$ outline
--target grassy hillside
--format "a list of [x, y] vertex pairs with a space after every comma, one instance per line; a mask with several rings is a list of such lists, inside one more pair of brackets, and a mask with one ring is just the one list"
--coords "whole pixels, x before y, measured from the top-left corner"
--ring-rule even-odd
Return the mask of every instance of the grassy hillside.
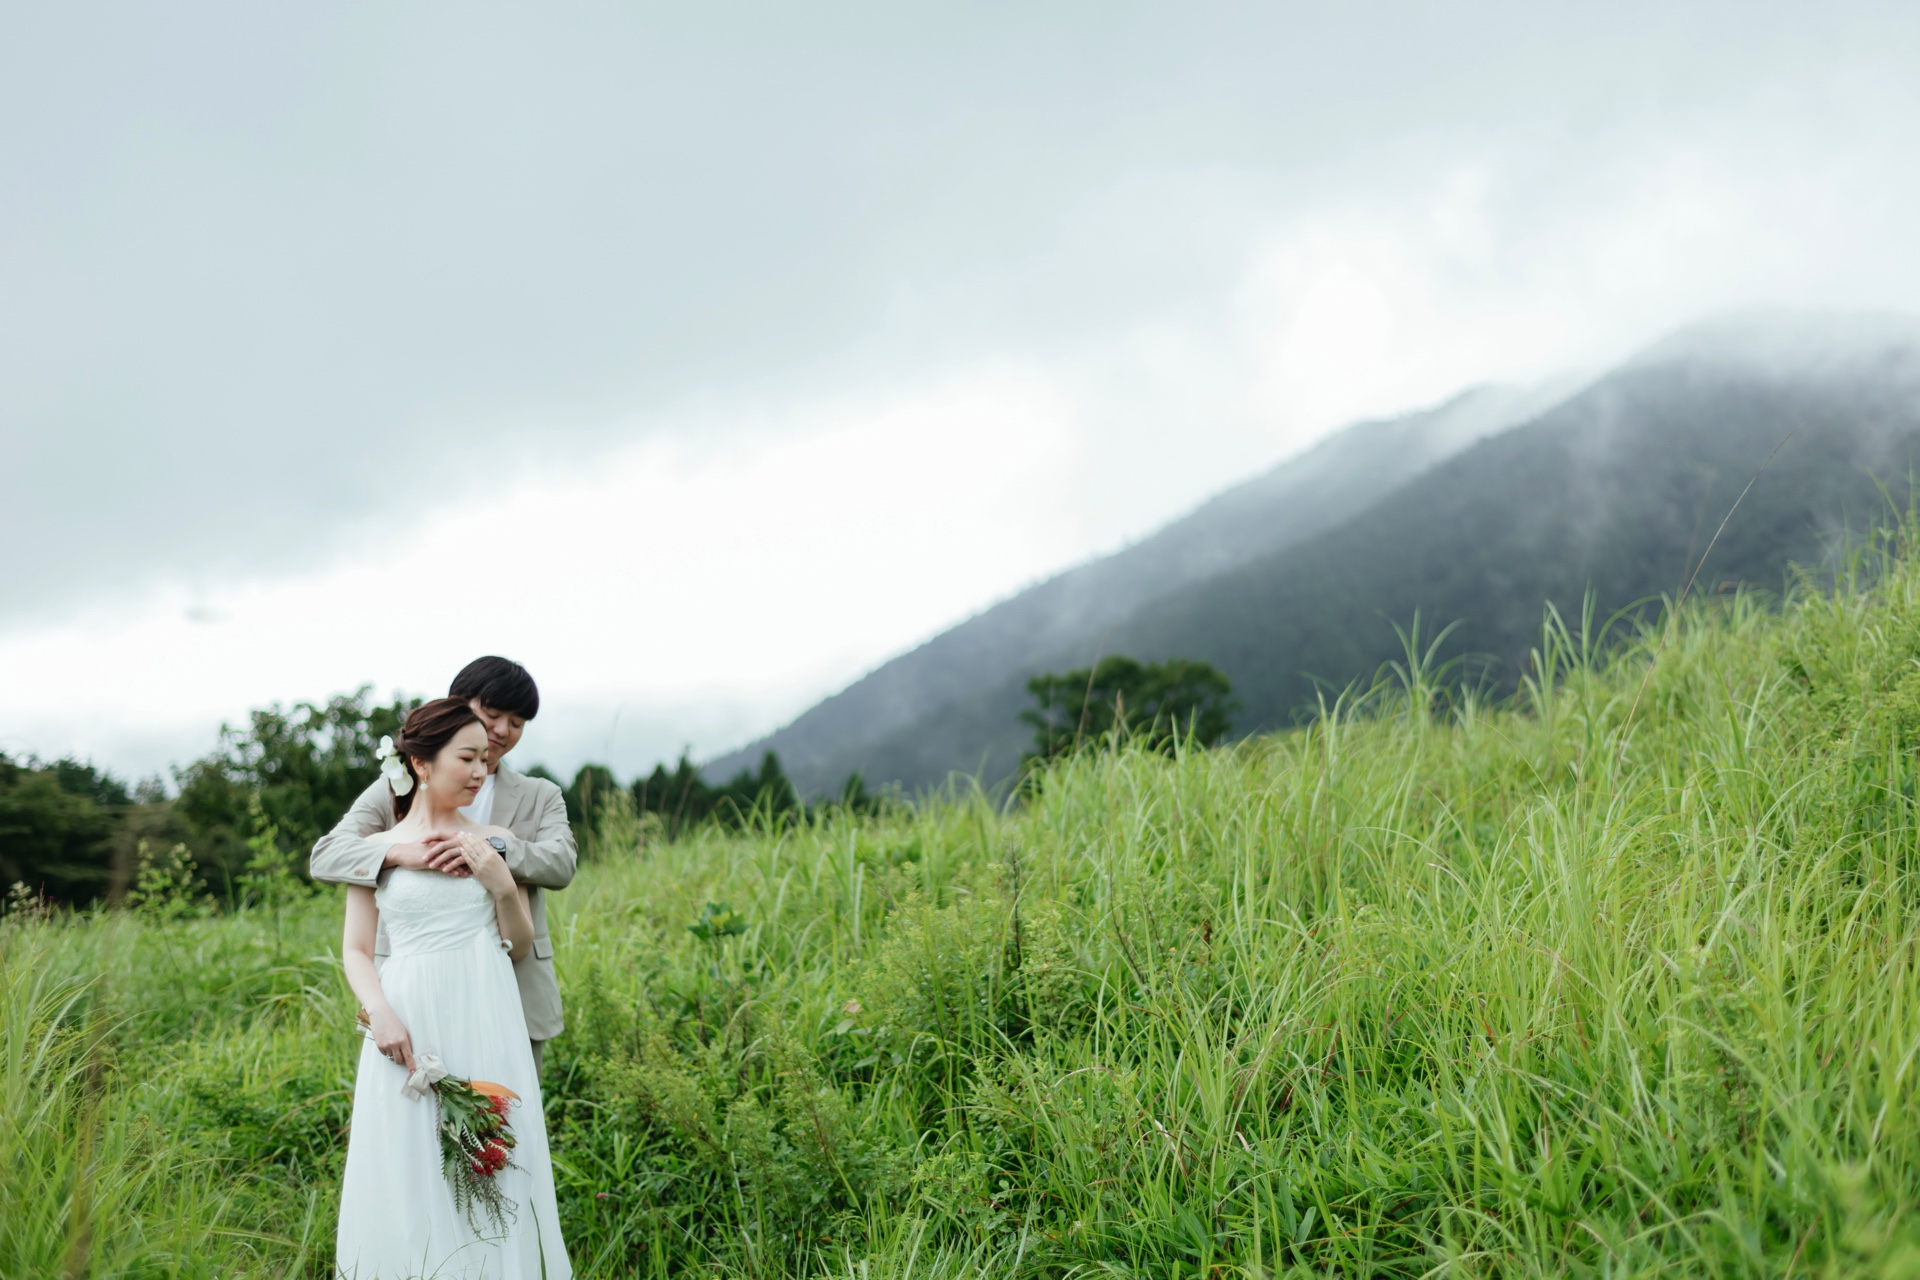
[[[1581, 627], [1548, 629], [1534, 680], [1513, 705], [1435, 704], [1419, 673], [1311, 727], [1175, 760], [1126, 751], [1065, 762], [1020, 811], [1002, 814], [972, 798], [796, 829], [621, 848], [622, 832], [554, 905], [570, 1028], [548, 1054], [548, 1096], [570, 1241], [583, 1274], [749, 1276], [1880, 1275], [1920, 1272], [1920, 810], [1920, 560], [1870, 559], [1837, 589], [1772, 611], [1743, 594], [1712, 599], [1601, 665]], [[331, 894], [200, 919], [160, 894], [138, 913], [0, 924], [0, 1274], [191, 1275], [325, 1274], [352, 1045]], [[704, 940], [688, 931], [710, 903], [728, 904], [744, 929]]]

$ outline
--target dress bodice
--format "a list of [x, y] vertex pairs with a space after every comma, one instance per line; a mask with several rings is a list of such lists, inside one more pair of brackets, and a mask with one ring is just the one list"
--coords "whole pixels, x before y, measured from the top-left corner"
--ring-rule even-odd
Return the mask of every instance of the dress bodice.
[[498, 927], [492, 899], [481, 884], [471, 877], [456, 877], [437, 872], [395, 868], [374, 895], [392, 956], [451, 950], [471, 944], [478, 932], [498, 939]]

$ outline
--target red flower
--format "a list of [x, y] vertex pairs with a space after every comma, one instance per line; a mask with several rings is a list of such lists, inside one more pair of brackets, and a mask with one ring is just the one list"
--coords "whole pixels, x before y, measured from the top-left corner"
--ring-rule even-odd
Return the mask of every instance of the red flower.
[[507, 1148], [497, 1142], [489, 1141], [474, 1155], [472, 1161], [475, 1173], [485, 1176], [493, 1176], [506, 1167], [509, 1158]]

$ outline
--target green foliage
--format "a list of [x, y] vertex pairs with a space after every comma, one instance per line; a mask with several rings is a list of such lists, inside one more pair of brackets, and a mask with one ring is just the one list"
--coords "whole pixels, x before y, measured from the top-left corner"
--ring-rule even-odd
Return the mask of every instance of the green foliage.
[[0, 882], [26, 884], [34, 891], [70, 904], [87, 901], [107, 891], [120, 850], [115, 838], [123, 817], [134, 807], [125, 785], [89, 765], [65, 759], [46, 764], [35, 762], [17, 763], [0, 754]]
[[346, 1056], [308, 1021], [312, 995], [337, 984], [326, 963], [311, 960], [339, 930], [331, 910], [310, 916], [280, 943], [264, 919], [252, 914], [165, 920], [127, 912], [30, 920], [12, 912], [0, 925], [0, 1131], [7, 1135], [0, 1177], [0, 1276], [165, 1275], [213, 1278], [238, 1274], [321, 1275], [332, 1254], [332, 1225], [320, 1223], [321, 1188], [337, 1181], [344, 1152], [343, 1080], [351, 1070]]
[[742, 917], [727, 904], [708, 902], [694, 923], [688, 926], [688, 931], [703, 941], [713, 941], [746, 933], [746, 925]]
[[162, 921], [209, 914], [213, 907], [212, 899], [200, 891], [200, 881], [185, 845], [177, 844], [162, 854], [143, 841], [139, 847], [132, 885], [126, 894], [125, 906]]
[[309, 849], [378, 773], [374, 753], [381, 736], [394, 734], [418, 700], [397, 699], [386, 706], [370, 703], [371, 685], [349, 694], [335, 695], [323, 705], [303, 701], [283, 710], [278, 704], [251, 712], [245, 730], [224, 726], [217, 751], [178, 772], [176, 809], [194, 832], [188, 843], [208, 880], [224, 890], [256, 854], [247, 844], [256, 831], [256, 811], [272, 825], [284, 847]]
[[1026, 760], [1049, 760], [1091, 743], [1136, 740], [1151, 748], [1170, 751], [1176, 742], [1189, 739], [1205, 747], [1217, 744], [1230, 731], [1235, 703], [1229, 678], [1208, 663], [1178, 659], [1145, 663], [1120, 655], [1110, 655], [1089, 668], [1032, 677], [1026, 685], [1035, 706], [1021, 714], [1020, 720], [1033, 728], [1035, 748]]
[[[1733, 594], [1602, 648], [1590, 613], [1540, 631], [1527, 683], [1511, 705], [1429, 697], [1430, 644], [1304, 729], [1171, 757], [1137, 742], [1051, 761], [1013, 811], [966, 793], [865, 817], [839, 807], [736, 830], [710, 821], [666, 842], [630, 807], [632, 855], [600, 858], [549, 903], [569, 1029], [548, 1047], [544, 1082], [564, 1227], [581, 1276], [1072, 1276], [1906, 1276], [1920, 1257], [1920, 1078], [1911, 1067], [1920, 1019], [1920, 778], [1900, 673], [1920, 655], [1920, 565], [1881, 546], [1830, 594], [1807, 593], [1776, 610]], [[0, 1274], [325, 1275], [353, 1067], [352, 1000], [331, 957], [340, 900], [331, 894], [215, 915], [11, 913], [0, 923]]]
[[253, 833], [245, 842], [250, 855], [236, 883], [240, 904], [277, 908], [306, 897], [317, 889], [305, 878], [306, 850], [285, 847], [278, 828], [268, 817], [256, 796], [252, 806]]

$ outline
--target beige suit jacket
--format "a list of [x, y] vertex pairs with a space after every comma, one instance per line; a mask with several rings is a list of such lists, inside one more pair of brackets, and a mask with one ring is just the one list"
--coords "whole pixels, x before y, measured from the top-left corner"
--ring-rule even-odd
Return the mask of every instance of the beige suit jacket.
[[[549, 781], [512, 773], [503, 765], [496, 770], [491, 824], [511, 831], [503, 857], [516, 879], [526, 886], [535, 934], [532, 954], [514, 965], [530, 1039], [541, 1041], [557, 1036], [564, 1026], [542, 891], [566, 889], [577, 868], [577, 852], [560, 787]], [[377, 887], [386, 847], [366, 838], [396, 825], [392, 793], [383, 778], [367, 788], [336, 826], [316, 843], [310, 859], [310, 875], [317, 882]], [[389, 954], [384, 922], [376, 938], [375, 955]]]

